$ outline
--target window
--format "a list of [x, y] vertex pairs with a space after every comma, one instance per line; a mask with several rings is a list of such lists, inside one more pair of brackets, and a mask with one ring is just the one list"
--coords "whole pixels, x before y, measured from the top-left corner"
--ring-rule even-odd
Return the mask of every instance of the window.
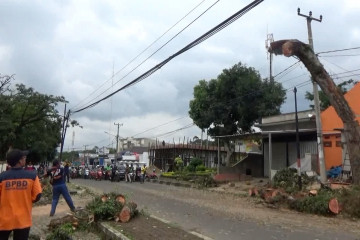
[[330, 141], [324, 141], [323, 145], [324, 143], [324, 147], [332, 147], [332, 142]]
[[341, 141], [336, 141], [336, 147], [342, 147], [342, 145]]

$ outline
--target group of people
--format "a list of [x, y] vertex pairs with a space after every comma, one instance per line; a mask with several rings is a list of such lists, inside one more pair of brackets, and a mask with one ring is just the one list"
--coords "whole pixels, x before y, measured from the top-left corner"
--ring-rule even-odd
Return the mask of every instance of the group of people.
[[[0, 174], [0, 240], [8, 239], [12, 231], [13, 233], [13, 240], [26, 240], [29, 238], [30, 228], [32, 225], [32, 204], [40, 200], [42, 193], [42, 189], [38, 174], [35, 168], [25, 168], [28, 152], [17, 149], [13, 149], [7, 153], [6, 158], [9, 167], [10, 168]], [[52, 168], [47, 170], [42, 177], [49, 177], [52, 184], [52, 188], [53, 192], [50, 216], [54, 216], [60, 195], [62, 194], [72, 212], [76, 210], [65, 183], [65, 179], [64, 168], [61, 167], [59, 160], [54, 160]]]
[[141, 168], [139, 164], [136, 164], [136, 165], [135, 169], [132, 163], [130, 165], [127, 163], [126, 162], [125, 169], [125, 181], [130, 183], [136, 180], [137, 177], [141, 183], [144, 183], [147, 169], [146, 164], [143, 164], [143, 165]]

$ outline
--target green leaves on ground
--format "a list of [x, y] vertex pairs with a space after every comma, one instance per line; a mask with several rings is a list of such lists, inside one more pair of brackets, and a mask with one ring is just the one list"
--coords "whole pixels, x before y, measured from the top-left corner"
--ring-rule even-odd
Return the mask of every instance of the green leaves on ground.
[[[120, 212], [123, 206], [120, 202], [116, 201], [116, 197], [118, 194], [113, 192], [102, 196], [96, 196], [91, 202], [86, 205], [86, 209], [93, 213], [96, 221], [101, 220], [109, 220], [114, 218], [115, 214]], [[106, 198], [102, 197], [106, 196]]]

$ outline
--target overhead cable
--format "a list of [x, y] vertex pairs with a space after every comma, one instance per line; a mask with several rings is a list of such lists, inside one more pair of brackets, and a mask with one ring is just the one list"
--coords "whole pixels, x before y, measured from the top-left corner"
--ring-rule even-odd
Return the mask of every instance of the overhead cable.
[[95, 106], [99, 103], [103, 101], [117, 93], [143, 80], [158, 70], [165, 65], [174, 58], [194, 47], [209, 38], [229, 25], [238, 19], [252, 9], [262, 2], [264, 0], [256, 0], [251, 3], [225, 20], [201, 36], [177, 52], [163, 61], [130, 82], [112, 93], [97, 101], [73, 112], [74, 113], [80, 112], [84, 110]]
[[335, 50], [325, 51], [316, 53], [316, 55], [327, 53], [329, 53], [338, 52], [351, 50], [360, 49], [360, 47], [355, 47], [351, 48], [343, 49]]
[[[167, 33], [177, 25], [183, 20], [191, 13], [202, 4], [205, 0], [203, 0], [192, 9], [184, 16], [174, 24], [148, 46], [146, 48], [133, 58], [124, 66], [119, 70], [110, 78], [98, 87], [91, 93], [85, 98], [82, 100], [76, 105], [73, 108], [77, 107], [79, 105], [95, 93], [100, 90], [101, 86], [102, 87], [108, 82], [115, 76], [118, 74], [128, 66], [132, 63], [140, 56], [157, 42]], [[100, 94], [100, 95], [108, 90], [109, 88]], [[116, 85], [121, 79], [115, 83]], [[164, 46], [163, 44], [162, 48]], [[156, 53], [158, 51], [157, 49]], [[151, 57], [153, 55], [152, 53]], [[147, 57], [146, 61], [148, 59]], [[219, 0], [216, 2], [217, 3]], [[166, 43], [167, 44], [169, 41]]]

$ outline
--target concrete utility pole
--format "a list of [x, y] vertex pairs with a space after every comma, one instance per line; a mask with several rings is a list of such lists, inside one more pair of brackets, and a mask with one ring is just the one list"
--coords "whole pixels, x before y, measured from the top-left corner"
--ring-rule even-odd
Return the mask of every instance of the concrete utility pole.
[[[270, 82], [273, 82], [272, 65], [273, 57], [273, 53], [269, 53], [269, 51], [268, 52], [267, 50], [269, 60], [270, 61], [269, 72], [269, 78]], [[267, 38], [265, 42], [265, 45], [266, 49], [269, 50], [269, 49], [270, 45], [273, 41], [274, 43], [273, 34], [267, 34]]]
[[89, 162], [86, 162], [89, 160], [87, 159], [88, 157], [88, 155], [86, 151], [87, 151], [87, 146], [90, 146], [88, 145], [84, 145], [85, 149], [84, 157], [84, 161], [85, 165]]
[[118, 151], [119, 147], [118, 149], [119, 143], [119, 127], [124, 125], [122, 124], [124, 123], [114, 123], [114, 125], [117, 125], [117, 129], [116, 142], [116, 154], [118, 154]]
[[[327, 182], [326, 181], [326, 173], [324, 157], [323, 142], [322, 128], [320, 110], [320, 106], [318, 88], [316, 81], [312, 81], [313, 85], [314, 102], [316, 117], [317, 139], [318, 148], [318, 152], [320, 176], [320, 181], [323, 183]], [[297, 11], [299, 16], [305, 17], [307, 21], [308, 36], [309, 44], [313, 51], [314, 51], [312, 32], [311, 25], [311, 21], [314, 20], [320, 22], [322, 21], [322, 16], [321, 14], [319, 19], [312, 17], [312, 12], [310, 11], [308, 16], [300, 13], [300, 8], [298, 8]]]

